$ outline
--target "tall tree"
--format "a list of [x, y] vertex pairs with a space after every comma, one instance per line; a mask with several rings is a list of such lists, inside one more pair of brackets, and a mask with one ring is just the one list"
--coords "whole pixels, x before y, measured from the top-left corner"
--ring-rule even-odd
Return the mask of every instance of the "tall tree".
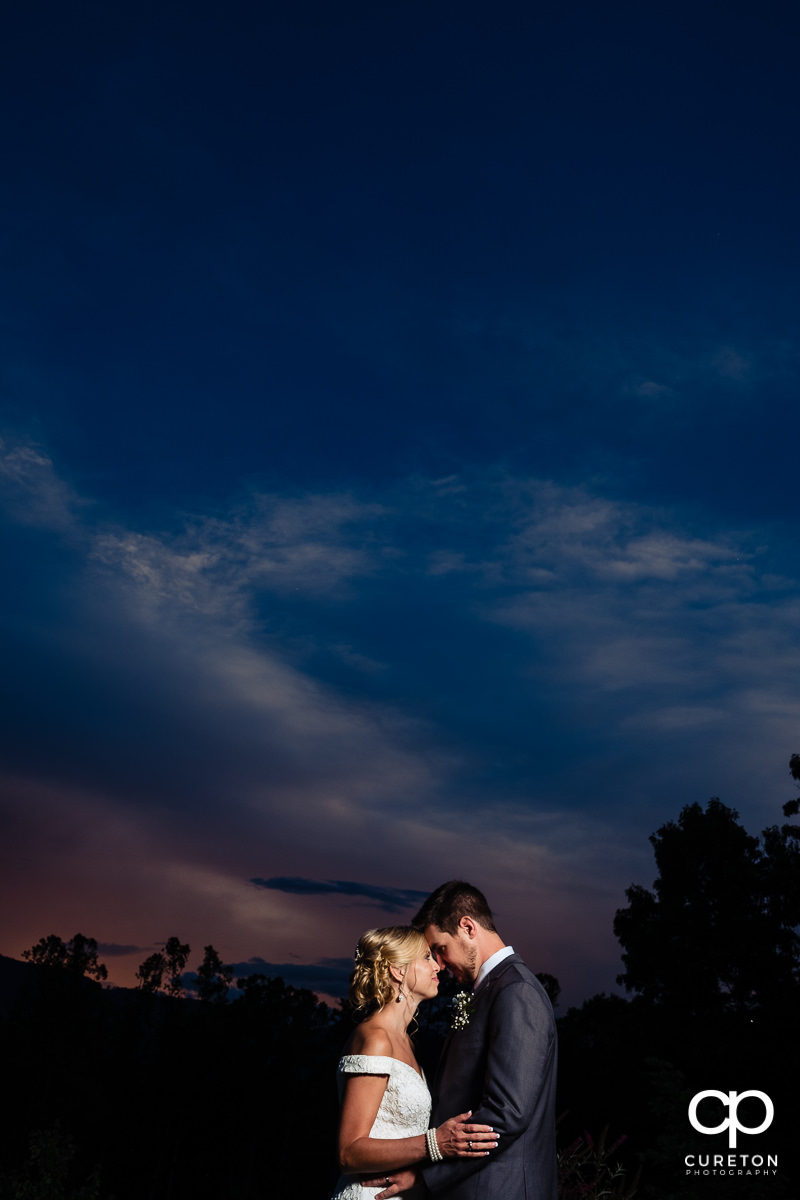
[[[783, 807], [783, 812], [785, 817], [797, 816], [800, 811], [800, 796], [794, 800], [787, 802]], [[790, 772], [794, 779], [800, 784], [800, 755], [794, 753], [790, 760]], [[786, 837], [800, 838], [800, 826], [792, 825], [783, 825], [782, 831]]]
[[166, 965], [164, 953], [157, 950], [141, 963], [136, 973], [136, 977], [139, 981], [138, 986], [143, 992], [153, 994], [161, 990]]
[[182, 974], [186, 967], [190, 951], [190, 945], [181, 943], [178, 938], [173, 936], [168, 939], [165, 946], [166, 974], [165, 990], [169, 996], [178, 997], [183, 996], [183, 989]]
[[790, 772], [795, 780], [800, 784], [800, 754], [792, 754], [790, 761]]
[[154, 952], [141, 964], [136, 973], [140, 990], [149, 993], [164, 992], [168, 995], [177, 998], [183, 995], [182, 973], [185, 969], [190, 951], [190, 945], [181, 943], [178, 938], [173, 936], [168, 939], [163, 950]]
[[222, 963], [218, 954], [212, 944], [204, 947], [204, 957], [202, 963], [197, 972], [197, 989], [200, 999], [205, 1002], [221, 1004], [225, 1003], [233, 976], [233, 968]]
[[617, 982], [656, 1003], [678, 1007], [688, 1016], [712, 1019], [725, 1013], [741, 1015], [796, 997], [800, 966], [800, 944], [794, 930], [800, 922], [800, 846], [786, 827], [765, 829], [762, 840], [748, 835], [738, 821], [738, 814], [715, 798], [703, 809], [698, 803], [684, 807], [677, 822], [668, 822], [651, 837], [659, 874], [651, 891], [634, 884], [626, 893], [630, 905], [617, 912], [613, 928], [623, 947], [624, 970]]

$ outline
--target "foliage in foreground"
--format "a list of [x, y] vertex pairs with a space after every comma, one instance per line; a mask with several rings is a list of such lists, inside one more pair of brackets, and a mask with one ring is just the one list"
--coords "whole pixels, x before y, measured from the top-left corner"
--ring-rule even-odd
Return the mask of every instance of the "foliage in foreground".
[[0, 1200], [101, 1200], [99, 1169], [95, 1167], [86, 1181], [81, 1184], [75, 1183], [75, 1146], [72, 1138], [61, 1130], [58, 1122], [52, 1129], [34, 1131], [30, 1136], [28, 1160], [23, 1168], [0, 1178]]
[[627, 1181], [625, 1168], [618, 1162], [612, 1162], [611, 1157], [626, 1139], [625, 1134], [607, 1147], [606, 1142], [608, 1130], [607, 1126], [596, 1141], [586, 1132], [558, 1154], [559, 1190], [559, 1200], [632, 1200], [636, 1193], [639, 1177], [638, 1171], [630, 1186]]

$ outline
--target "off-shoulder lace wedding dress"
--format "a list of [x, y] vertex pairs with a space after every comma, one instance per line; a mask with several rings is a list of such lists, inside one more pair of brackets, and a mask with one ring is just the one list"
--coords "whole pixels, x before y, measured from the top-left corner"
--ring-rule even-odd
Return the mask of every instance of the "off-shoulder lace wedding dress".
[[[424, 1134], [428, 1127], [431, 1109], [431, 1097], [425, 1080], [408, 1064], [392, 1057], [364, 1055], [346, 1055], [340, 1060], [337, 1075], [340, 1098], [346, 1074], [388, 1075], [388, 1082], [370, 1133], [375, 1138], [401, 1138]], [[333, 1200], [371, 1200], [383, 1189], [361, 1186], [356, 1175], [345, 1175], [339, 1179]]]

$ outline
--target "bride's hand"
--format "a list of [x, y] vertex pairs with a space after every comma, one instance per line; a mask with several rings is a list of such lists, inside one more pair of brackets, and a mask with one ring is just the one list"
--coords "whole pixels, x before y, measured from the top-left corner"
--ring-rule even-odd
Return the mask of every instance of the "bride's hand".
[[440, 1152], [445, 1157], [483, 1157], [488, 1151], [497, 1147], [497, 1136], [489, 1125], [470, 1123], [471, 1112], [467, 1112], [446, 1121], [436, 1129], [436, 1138]]

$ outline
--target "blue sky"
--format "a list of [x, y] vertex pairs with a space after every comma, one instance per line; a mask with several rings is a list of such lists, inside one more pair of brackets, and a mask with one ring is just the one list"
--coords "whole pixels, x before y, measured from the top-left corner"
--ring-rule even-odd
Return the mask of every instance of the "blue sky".
[[293, 963], [325, 991], [364, 927], [411, 916], [414, 896], [461, 875], [487, 891], [503, 931], [538, 969], [560, 976], [568, 1004], [612, 986], [620, 962], [610, 923], [629, 883], [653, 881], [648, 834], [688, 803], [720, 795], [754, 832], [779, 820], [800, 731], [797, 575], [798, 15], [789, 4], [341, 4], [72, 6], [43, 1], [4, 17], [0, 467], [4, 697], [2, 784], [8, 928], [0, 952], [16, 954], [47, 932], [97, 936], [123, 983], [156, 943], [173, 934], [236, 962]]

